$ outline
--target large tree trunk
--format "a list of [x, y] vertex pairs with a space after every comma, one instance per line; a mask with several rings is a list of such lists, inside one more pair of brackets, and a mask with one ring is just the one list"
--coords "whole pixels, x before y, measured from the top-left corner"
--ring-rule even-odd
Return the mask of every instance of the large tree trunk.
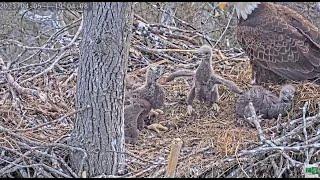
[[124, 81], [129, 50], [133, 12], [133, 4], [128, 2], [101, 2], [90, 4], [89, 9], [84, 11], [84, 29], [82, 42], [80, 52], [80, 62], [78, 71], [77, 90], [76, 105], [77, 109], [89, 106], [89, 108], [77, 114], [75, 125], [70, 142], [73, 146], [81, 147], [87, 151], [88, 156], [83, 165], [83, 169], [80, 168], [82, 154], [74, 151], [71, 157], [71, 163], [76, 172], [85, 171], [89, 177], [102, 174], [111, 175], [115, 175], [119, 169], [120, 165], [124, 163], [124, 158], [123, 153], [118, 153], [124, 151], [124, 118], [123, 114], [124, 106]]

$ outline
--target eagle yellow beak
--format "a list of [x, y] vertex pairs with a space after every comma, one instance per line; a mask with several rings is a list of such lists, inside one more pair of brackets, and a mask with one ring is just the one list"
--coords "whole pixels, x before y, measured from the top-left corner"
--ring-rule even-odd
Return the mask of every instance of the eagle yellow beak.
[[228, 5], [228, 2], [220, 2], [218, 5], [219, 9], [224, 10], [226, 10]]

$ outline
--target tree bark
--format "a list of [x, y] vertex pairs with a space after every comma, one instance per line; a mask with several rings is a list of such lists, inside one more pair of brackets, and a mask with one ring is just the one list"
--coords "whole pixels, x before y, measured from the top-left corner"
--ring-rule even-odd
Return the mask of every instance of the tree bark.
[[71, 155], [71, 165], [77, 172], [82, 173], [85, 171], [88, 177], [104, 174], [109, 175], [115, 175], [124, 162], [124, 145], [124, 81], [129, 51], [133, 13], [133, 3], [127, 2], [94, 2], [89, 4], [88, 9], [83, 11], [84, 25], [83, 37], [80, 49], [80, 59], [78, 71], [76, 105], [77, 109], [85, 107], [90, 107], [85, 110], [77, 114], [74, 130], [72, 132], [70, 144], [85, 149], [87, 152], [88, 156], [83, 165], [83, 169], [81, 169], [81, 160], [83, 155], [79, 152], [73, 152]]

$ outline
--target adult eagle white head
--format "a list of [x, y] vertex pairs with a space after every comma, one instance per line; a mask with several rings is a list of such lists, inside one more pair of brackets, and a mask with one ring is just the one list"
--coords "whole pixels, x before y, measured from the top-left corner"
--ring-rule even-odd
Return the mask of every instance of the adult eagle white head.
[[266, 2], [230, 2], [228, 3], [220, 3], [219, 7], [223, 9], [227, 4], [234, 5], [239, 21], [236, 30], [237, 40], [249, 57], [251, 61], [253, 70], [253, 78], [256, 84], [260, 84], [264, 82], [282, 83], [287, 79], [299, 81], [310, 80], [320, 82], [320, 34], [319, 29], [308, 20], [297, 12], [285, 6]]

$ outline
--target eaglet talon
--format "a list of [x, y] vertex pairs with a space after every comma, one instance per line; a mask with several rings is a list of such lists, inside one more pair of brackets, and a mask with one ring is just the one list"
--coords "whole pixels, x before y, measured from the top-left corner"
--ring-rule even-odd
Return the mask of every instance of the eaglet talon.
[[153, 109], [149, 112], [148, 117], [150, 119], [153, 117], [157, 118], [155, 117], [159, 116], [160, 113], [160, 115], [165, 113], [161, 110], [159, 109]]
[[254, 76], [250, 82], [251, 85], [255, 85], [256, 83], [256, 79], [255, 74]]
[[156, 109], [153, 111], [155, 111], [159, 114], [164, 114], [164, 112], [160, 109]]
[[147, 129], [157, 131], [155, 132], [160, 133], [160, 129], [161, 130], [167, 131], [168, 129], [168, 128], [160, 124], [156, 123], [155, 123], [153, 124], [152, 124], [148, 126], [147, 125]]
[[156, 117], [160, 114], [158, 112], [152, 109], [151, 110], [148, 115], [149, 120], [150, 119], [154, 117]]
[[215, 102], [212, 106], [212, 107], [215, 112], [219, 112], [220, 108], [218, 104], [216, 103]]
[[188, 105], [187, 108], [187, 113], [188, 115], [192, 115], [192, 114], [194, 111], [193, 107], [190, 105]]

